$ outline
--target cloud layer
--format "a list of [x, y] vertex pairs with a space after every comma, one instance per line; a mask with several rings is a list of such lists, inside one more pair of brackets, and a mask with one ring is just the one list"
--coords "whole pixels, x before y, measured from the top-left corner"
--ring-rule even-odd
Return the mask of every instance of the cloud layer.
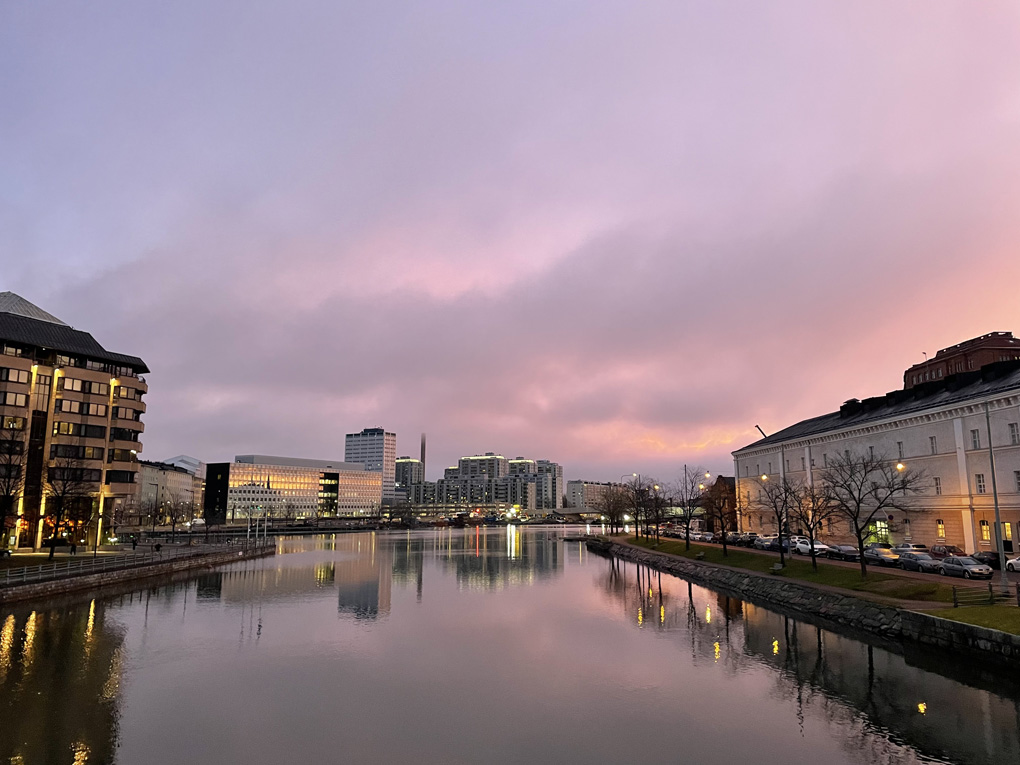
[[145, 454], [155, 459], [186, 451], [209, 461], [257, 451], [323, 458], [342, 455], [344, 433], [376, 424], [398, 432], [400, 452], [416, 453], [419, 431], [430, 433], [430, 476], [461, 454], [491, 450], [560, 460], [570, 476], [609, 480], [634, 470], [669, 478], [687, 461], [726, 472], [729, 451], [753, 439], [756, 422], [768, 431], [899, 385], [903, 369], [936, 349], [988, 331], [1018, 328], [1015, 289], [1020, 272], [1020, 13], [1012, 3], [889, 2], [677, 3], [337, 3], [7, 3], [0, 19], [0, 289], [13, 289], [118, 351], [141, 355], [152, 368]]

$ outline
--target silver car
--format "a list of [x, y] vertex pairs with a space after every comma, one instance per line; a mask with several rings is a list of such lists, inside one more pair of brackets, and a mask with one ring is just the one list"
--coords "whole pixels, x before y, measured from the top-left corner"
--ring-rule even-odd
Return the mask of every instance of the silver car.
[[975, 560], [968, 556], [951, 556], [943, 559], [939, 566], [939, 573], [944, 576], [958, 576], [969, 579], [974, 578], [992, 579], [993, 573], [992, 568]]

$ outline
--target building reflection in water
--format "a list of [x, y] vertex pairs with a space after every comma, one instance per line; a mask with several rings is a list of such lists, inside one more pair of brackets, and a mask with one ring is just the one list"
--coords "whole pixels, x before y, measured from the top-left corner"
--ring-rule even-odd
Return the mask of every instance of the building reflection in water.
[[113, 761], [117, 740], [118, 705], [121, 684], [123, 629], [107, 617], [107, 606], [102, 602], [93, 600], [64, 608], [39, 612], [24, 610], [0, 614], [0, 763], [108, 763]]
[[793, 698], [801, 729], [806, 715], [830, 723], [831, 731], [849, 753], [863, 763], [914, 761], [908, 747], [935, 761], [974, 763], [1020, 762], [1020, 696], [991, 692], [937, 672], [909, 664], [901, 654], [776, 613], [640, 565], [609, 559], [599, 577], [600, 588], [614, 600], [637, 628], [672, 634], [697, 663], [711, 662], [730, 674], [738, 674], [756, 664], [771, 668], [775, 698]]

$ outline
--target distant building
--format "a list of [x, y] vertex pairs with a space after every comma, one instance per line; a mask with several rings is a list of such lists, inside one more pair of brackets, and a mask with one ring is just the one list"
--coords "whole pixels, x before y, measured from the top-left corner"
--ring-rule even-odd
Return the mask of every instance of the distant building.
[[396, 435], [381, 428], [366, 428], [359, 433], [347, 434], [345, 440], [345, 462], [364, 464], [365, 470], [382, 473], [382, 496], [384, 504], [390, 504], [394, 501], [396, 446]]
[[[142, 359], [106, 350], [89, 333], [75, 329], [11, 291], [0, 294], [0, 439], [3, 443], [3, 470], [24, 475], [24, 484], [18, 490], [13, 528], [1, 530], [24, 545], [39, 545], [43, 537], [70, 529], [88, 530], [93, 537], [134, 502], [138, 486], [138, 455], [141, 451], [142, 416], [146, 407], [142, 400], [149, 388], [141, 375], [149, 371]], [[59, 530], [55, 528], [51, 509], [59, 502], [64, 508]]]
[[489, 452], [484, 454], [461, 457], [456, 465], [444, 470], [444, 477], [434, 484], [423, 482], [408, 487], [408, 501], [412, 504], [427, 504], [447, 506], [487, 506], [514, 507], [529, 512], [540, 510], [555, 510], [562, 507], [563, 473], [561, 465], [545, 460], [533, 460], [520, 457], [510, 460], [502, 455]]
[[424, 466], [421, 460], [404, 456], [396, 459], [395, 464], [395, 486], [399, 489], [407, 490], [407, 488], [415, 484], [421, 484], [424, 480]]
[[1020, 339], [1014, 337], [1012, 332], [993, 332], [963, 342], [938, 351], [934, 358], [912, 366], [904, 372], [904, 390], [923, 383], [942, 380], [950, 375], [977, 370], [988, 364], [1003, 361], [1020, 359]]
[[364, 470], [362, 464], [257, 455], [240, 455], [231, 463], [212, 463], [207, 465], [204, 516], [209, 523], [233, 522], [251, 517], [296, 518], [335, 517], [374, 514], [378, 512], [382, 501], [382, 476], [381, 472]]
[[568, 508], [577, 509], [598, 510], [600, 499], [607, 493], [622, 486], [617, 483], [605, 483], [576, 480], [566, 482], [567, 490]]
[[178, 519], [188, 520], [201, 514], [202, 508], [204, 480], [184, 467], [175, 464], [140, 461], [139, 490], [139, 500], [137, 511], [140, 523], [147, 523], [146, 517], [150, 519], [155, 515], [160, 524], [167, 515], [173, 509]]

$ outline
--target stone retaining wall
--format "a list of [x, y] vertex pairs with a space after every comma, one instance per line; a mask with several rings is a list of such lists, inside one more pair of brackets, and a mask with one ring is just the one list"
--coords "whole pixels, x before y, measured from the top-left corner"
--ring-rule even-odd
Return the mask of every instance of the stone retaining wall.
[[275, 545], [251, 551], [232, 550], [174, 559], [138, 567], [65, 578], [61, 579], [0, 588], [0, 605], [31, 600], [41, 600], [55, 596], [81, 591], [96, 590], [124, 583], [171, 576], [179, 572], [222, 565], [246, 559], [275, 555]]
[[810, 621], [821, 620], [887, 639], [899, 639], [902, 635], [902, 611], [897, 608], [855, 597], [819, 589], [778, 576], [763, 575], [690, 560], [604, 540], [588, 541], [589, 549], [614, 555], [622, 559], [637, 562], [711, 588], [725, 590], [740, 598], [775, 607], [791, 615]]
[[916, 612], [904, 611], [902, 615], [902, 627], [903, 637], [923, 644], [952, 650], [956, 652], [973, 653], [986, 658], [990, 655], [995, 655], [1004, 659], [1020, 659], [1020, 636]]

